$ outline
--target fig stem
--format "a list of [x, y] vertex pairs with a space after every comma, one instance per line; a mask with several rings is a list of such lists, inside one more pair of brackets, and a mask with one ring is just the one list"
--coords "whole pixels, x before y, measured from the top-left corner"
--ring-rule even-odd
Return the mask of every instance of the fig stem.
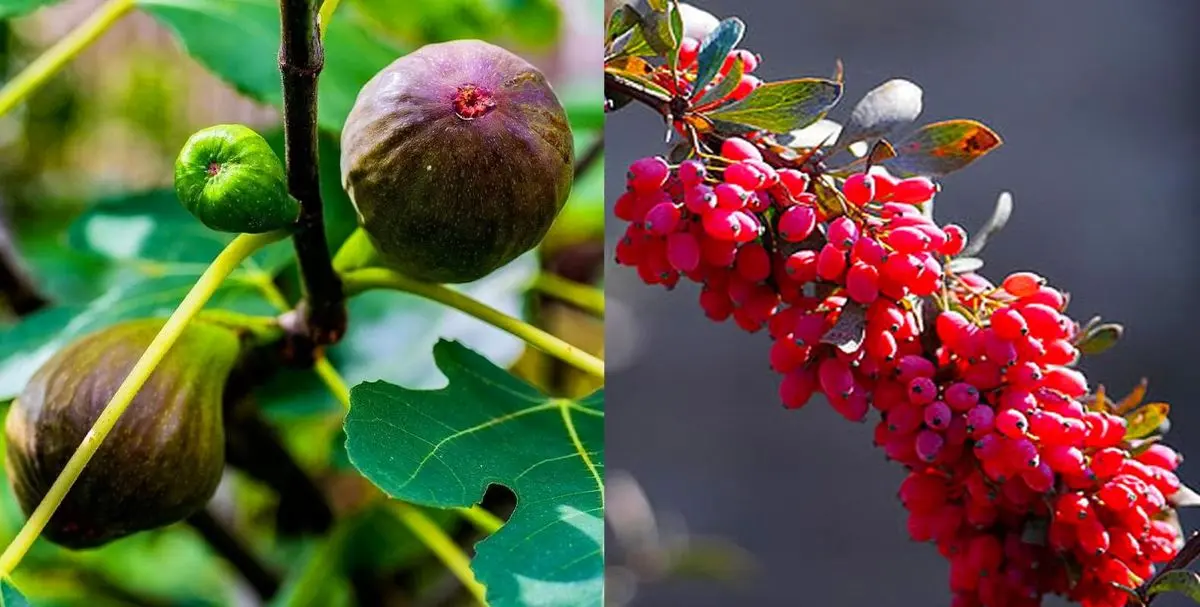
[[86, 20], [45, 51], [0, 89], [0, 116], [6, 114], [55, 75], [66, 65], [103, 34], [134, 7], [136, 0], [110, 0], [99, 6]]
[[605, 301], [603, 291], [593, 286], [573, 281], [553, 273], [543, 272], [538, 275], [531, 287], [537, 291], [575, 306], [600, 318], [605, 318]]
[[324, 40], [328, 25], [332, 18], [340, 3], [340, 0], [324, 0], [321, 4], [318, 17], [319, 34], [322, 41]]
[[279, 231], [262, 234], [239, 235], [219, 254], [194, 285], [166, 322], [102, 411], [90, 430], [22, 528], [0, 556], [0, 578], [9, 576], [35, 541], [84, 469], [136, 395], [187, 327], [228, 276], [248, 257], [261, 248], [286, 237], [288, 232]]
[[487, 605], [485, 588], [476, 580], [470, 568], [470, 560], [454, 541], [435, 523], [418, 508], [401, 501], [390, 501], [390, 506], [401, 522], [430, 549], [441, 560], [448, 570], [456, 576], [481, 605]]
[[465, 520], [475, 526], [477, 530], [489, 535], [495, 533], [504, 525], [505, 521], [491, 512], [478, 505], [474, 505], [466, 508], [456, 508], [456, 511], [460, 513]]
[[460, 292], [439, 284], [422, 282], [383, 268], [367, 268], [344, 274], [343, 279], [347, 295], [352, 295], [374, 289], [388, 289], [411, 293], [453, 308], [507, 332], [523, 340], [528, 344], [589, 374], [600, 378], [604, 378], [604, 365], [603, 361], [549, 333], [497, 310]]
[[313, 368], [314, 371], [322, 382], [326, 385], [330, 392], [342, 405], [347, 411], [350, 407], [349, 389], [344, 379], [323, 354], [316, 359]]

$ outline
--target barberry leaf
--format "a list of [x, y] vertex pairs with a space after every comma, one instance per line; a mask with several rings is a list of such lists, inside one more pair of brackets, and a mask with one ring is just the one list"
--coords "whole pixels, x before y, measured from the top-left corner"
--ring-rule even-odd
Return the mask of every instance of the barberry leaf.
[[882, 164], [891, 171], [903, 175], [919, 175], [933, 177], [940, 177], [963, 168], [1001, 145], [1002, 141], [996, 133], [982, 123], [967, 119], [957, 119], [930, 124], [925, 126], [894, 144], [897, 155]]
[[1185, 485], [1181, 485], [1177, 491], [1167, 498], [1168, 502], [1175, 508], [1200, 506], [1200, 495], [1196, 491]]
[[1200, 574], [1181, 569], [1164, 572], [1146, 590], [1147, 598], [1166, 592], [1173, 592], [1183, 594], [1194, 602], [1200, 603]]
[[0, 607], [30, 607], [30, 603], [8, 579], [4, 579], [0, 584]]
[[1144, 400], [1148, 387], [1148, 378], [1142, 378], [1132, 391], [1114, 405], [1112, 413], [1116, 415], [1124, 415], [1139, 406]]
[[0, 0], [0, 19], [7, 19], [27, 14], [45, 6], [50, 6], [58, 3], [62, 0]]
[[609, 18], [606, 30], [606, 43], [611, 44], [620, 36], [632, 30], [637, 24], [637, 20], [631, 16], [630, 12], [624, 4], [615, 8]]
[[642, 37], [656, 55], [669, 61], [673, 65], [677, 58], [677, 51], [682, 40], [683, 28], [682, 18], [676, 3], [665, 0], [636, 0], [626, 5], [633, 18], [637, 20]]
[[[190, 56], [240, 92], [256, 100], [281, 108], [283, 102], [278, 61], [280, 34], [279, 3], [275, 0], [137, 0], [138, 5], [173, 33]], [[318, 86], [318, 122], [321, 127], [339, 133], [363, 85], [380, 70], [401, 55], [402, 51], [370, 33], [362, 23], [348, 14], [330, 20], [324, 39], [325, 59]]]
[[345, 422], [347, 454], [355, 467], [390, 496], [413, 503], [442, 508], [469, 506], [480, 501], [489, 484], [505, 485], [517, 495], [516, 510], [501, 530], [478, 544], [472, 566], [478, 580], [487, 587], [487, 599], [492, 606], [557, 605], [598, 606], [603, 604], [603, 391], [576, 401], [549, 397], [456, 342], [441, 341], [434, 347], [434, 356], [449, 385], [438, 391], [417, 391], [381, 382], [362, 383], [351, 391], [351, 407]]
[[625, 4], [615, 9], [610, 18], [607, 33], [607, 46], [605, 54], [606, 59], [631, 56], [651, 56], [655, 54], [653, 50], [647, 42], [639, 26], [640, 22], [635, 13]]
[[738, 85], [744, 73], [744, 63], [740, 57], [735, 57], [730, 69], [726, 75], [718, 84], [707, 91], [695, 102], [695, 107], [700, 107], [724, 100], [731, 94]]
[[618, 79], [622, 85], [641, 90], [665, 102], [671, 98], [671, 93], [647, 77], [648, 72], [645, 68], [654, 69], [641, 58], [623, 57], [610, 62], [605, 68], [606, 76]]
[[919, 86], [907, 80], [893, 78], [868, 92], [856, 105], [842, 130], [838, 140], [843, 145], [848, 145], [856, 142], [890, 136], [897, 129], [914, 121], [920, 115], [923, 105], [923, 91]]
[[1126, 415], [1127, 428], [1125, 436], [1126, 440], [1143, 438], [1155, 432], [1168, 419], [1169, 405], [1165, 403], [1149, 403]]
[[976, 272], [984, 266], [983, 260], [977, 257], [955, 257], [946, 265], [946, 271], [956, 274], [964, 274]]
[[855, 352], [860, 348], [865, 338], [866, 318], [866, 308], [855, 302], [847, 302], [842, 309], [836, 322], [821, 338], [821, 343], [831, 344], [848, 354]]
[[742, 131], [759, 130], [780, 134], [803, 128], [822, 118], [839, 101], [842, 91], [842, 84], [817, 77], [767, 83], [757, 88], [742, 100], [708, 113], [709, 117], [715, 121], [742, 127]]
[[1124, 329], [1122, 325], [1115, 323], [1104, 323], [1090, 328], [1079, 341], [1076, 346], [1081, 353], [1091, 355], [1099, 354], [1108, 350], [1116, 344], [1122, 336]]
[[984, 225], [971, 236], [959, 256], [975, 256], [980, 254], [991, 236], [1002, 230], [1011, 217], [1013, 206], [1013, 199], [1011, 193], [1003, 192], [999, 195], [992, 214]]
[[[745, 29], [744, 23], [739, 18], [731, 17], [721, 21], [716, 28], [705, 37], [701, 44], [697, 58], [697, 73], [693, 91], [699, 92], [704, 89], [719, 72], [727, 56], [742, 39]], [[740, 70], [738, 76], [735, 80], [731, 75], [726, 78], [726, 82], [732, 80], [732, 85], [736, 86], [741, 77]], [[723, 95], [715, 98], [722, 99]]]

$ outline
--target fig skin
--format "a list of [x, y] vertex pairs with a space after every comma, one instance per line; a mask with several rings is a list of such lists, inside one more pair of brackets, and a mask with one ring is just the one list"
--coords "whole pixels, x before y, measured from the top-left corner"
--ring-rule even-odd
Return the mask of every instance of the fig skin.
[[234, 233], [263, 233], [287, 227], [296, 222], [300, 212], [299, 203], [288, 194], [285, 170], [282, 163], [262, 136], [245, 125], [228, 124], [209, 127], [194, 133], [183, 146], [175, 164], [174, 185], [179, 200], [188, 211], [212, 230]]
[[567, 199], [573, 182], [574, 141], [565, 111], [542, 74], [527, 61], [502, 48], [476, 39], [427, 45], [399, 59], [374, 76], [361, 91], [343, 129], [341, 164], [343, 185], [357, 208], [360, 223], [387, 266], [414, 278], [431, 282], [460, 283], [478, 280], [536, 246], [545, 236]]
[[[222, 392], [240, 351], [238, 334], [228, 329], [201, 321], [190, 324], [115, 425], [47, 525], [42, 535], [55, 543], [73, 549], [94, 548], [124, 536], [178, 522], [205, 506], [221, 479], [225, 458]], [[128, 373], [165, 323], [160, 319], [142, 319], [115, 325], [77, 340], [48, 360], [33, 376], [11, 407], [5, 422], [8, 478], [22, 510], [29, 515], [37, 506]]]

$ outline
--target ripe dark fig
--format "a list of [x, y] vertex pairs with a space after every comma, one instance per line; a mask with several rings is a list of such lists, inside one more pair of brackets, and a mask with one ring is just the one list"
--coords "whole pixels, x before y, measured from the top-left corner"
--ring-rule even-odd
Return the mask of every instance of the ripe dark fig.
[[415, 278], [433, 282], [460, 283], [480, 279], [540, 243], [567, 199], [573, 180], [573, 137], [565, 112], [543, 75], [533, 65], [504, 49], [482, 41], [462, 40], [428, 45], [393, 62], [364, 85], [343, 130], [341, 165], [343, 184], [357, 208], [361, 224], [386, 265]]
[[[131, 403], [49, 521], [42, 536], [58, 544], [75, 549], [95, 547], [136, 532], [160, 527], [182, 520], [204, 506], [216, 488], [223, 472], [225, 451], [222, 412], [222, 392], [241, 348], [236, 332], [210, 323], [192, 322]], [[84, 337], [59, 351], [38, 370], [10, 408], [6, 423], [8, 477], [21, 507], [27, 515], [35, 509], [117, 389], [164, 323], [161, 319], [127, 321]]]

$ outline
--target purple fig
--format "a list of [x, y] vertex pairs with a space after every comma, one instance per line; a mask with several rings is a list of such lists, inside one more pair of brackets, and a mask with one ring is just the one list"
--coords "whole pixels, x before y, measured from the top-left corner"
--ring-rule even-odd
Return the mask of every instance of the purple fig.
[[[221, 395], [241, 349], [238, 334], [222, 326], [198, 321], [190, 324], [133, 400], [48, 522], [42, 535], [57, 544], [76, 549], [94, 547], [131, 534], [180, 521], [204, 506], [215, 490], [224, 470], [225, 450]], [[35, 509], [116, 391], [164, 324], [160, 318], [123, 322], [84, 337], [62, 349], [39, 368], [9, 410], [5, 423], [8, 477], [21, 508], [27, 515]]]
[[504, 49], [482, 41], [462, 40], [425, 46], [397, 60], [374, 76], [362, 89], [342, 133], [341, 169], [343, 185], [356, 206], [361, 224], [386, 265], [411, 277], [432, 282], [461, 283], [480, 279], [539, 244], [567, 200], [573, 181], [573, 136], [564, 110], [542, 73], [525, 60]]

